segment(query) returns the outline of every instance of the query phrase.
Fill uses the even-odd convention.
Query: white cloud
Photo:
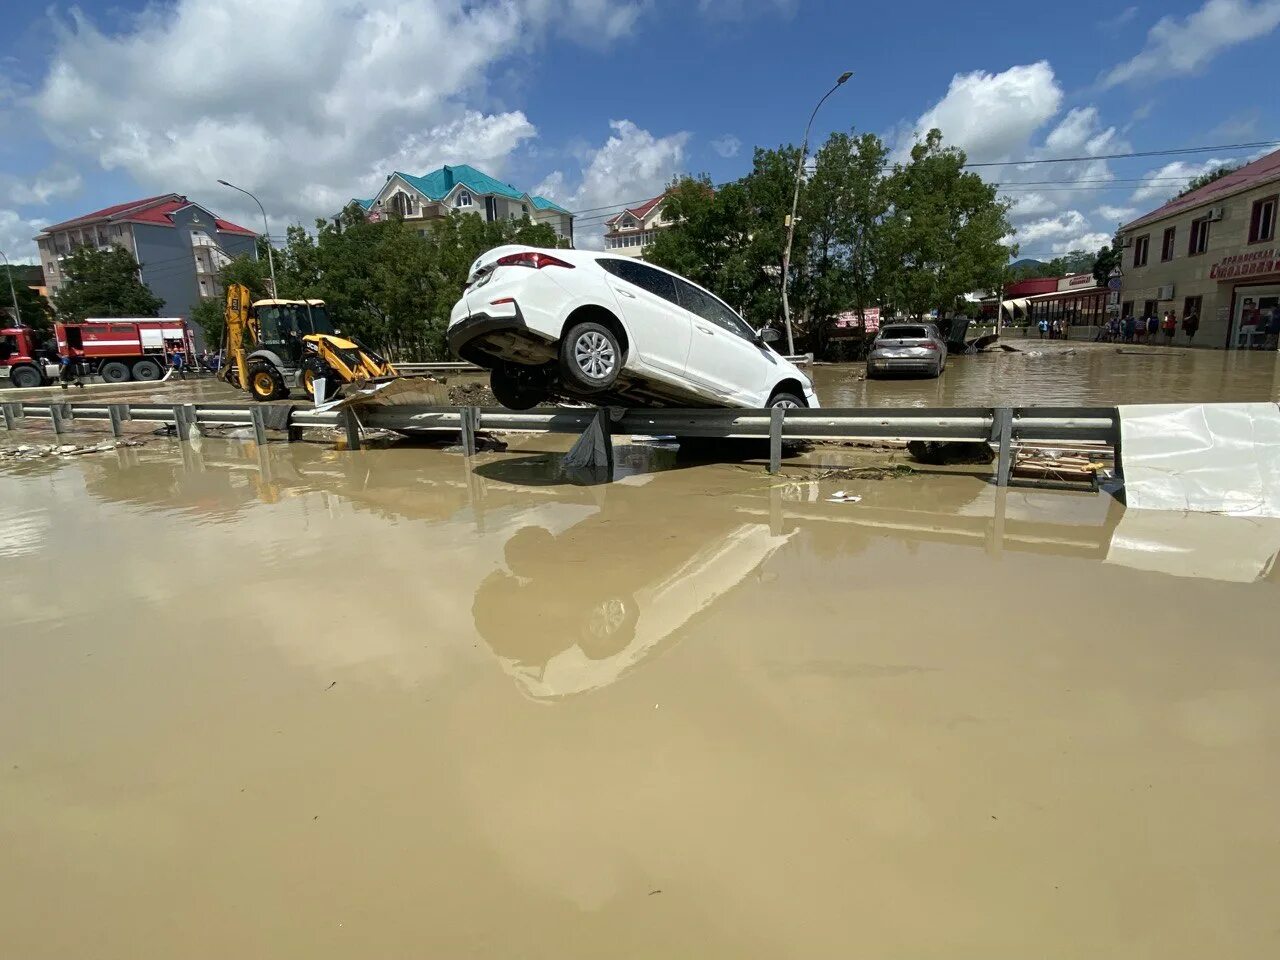
[[[1105,245],[1109,245],[1113,238],[1110,233],[1102,232],[1087,232],[1072,236],[1068,239],[1053,243],[1050,250],[1056,255],[1062,255],[1074,250],[1083,250],[1089,252],[1094,252]]]
[[[730,158],[737,155],[741,147],[741,140],[735,136],[728,134],[722,136],[711,141],[711,145],[714,151],[720,156],[724,158]]]
[[[1115,223],[1121,223],[1126,222],[1138,214],[1138,209],[1134,207],[1106,205],[1098,206],[1096,211],[1097,215],[1108,221]]]
[[[1135,204],[1148,203],[1155,199],[1164,202],[1179,193],[1189,180],[1224,166],[1236,166],[1241,161],[1222,158],[1212,158],[1199,163],[1184,161],[1174,161],[1144,175],[1149,182],[1138,187],[1130,197],[1130,201]]]
[[[1057,210],[1061,204],[1043,194],[1035,192],[1008,193],[1008,197],[1013,203],[1013,207],[1010,212],[1010,216],[1017,220],[1043,215]]]
[[[1200,69],[1221,52],[1235,45],[1267,35],[1280,25],[1280,0],[1207,0],[1202,7],[1183,19],[1170,16],[1162,17],[1150,30],[1143,50],[1131,59],[1113,68],[1103,78],[1103,86],[1108,87],[1137,80],[1161,80],[1173,75],[1191,73]]]
[[[673,177],[684,169],[685,149],[690,135],[684,131],[657,138],[629,120],[609,121],[613,133],[602,146],[591,152],[576,188],[569,192],[565,186],[567,178],[560,170],[555,172],[535,188],[573,210],[594,210],[643,200],[661,193]],[[601,245],[602,221],[594,219],[574,229],[580,246],[589,247]],[[586,215],[595,218],[605,211],[597,211]]]
[[[627,33],[648,3],[587,0],[508,2],[504,0],[354,0],[319,15],[313,0],[219,0],[178,0],[147,7],[123,32],[103,33],[77,10],[57,29],[51,65],[32,102],[55,145],[96,159],[103,168],[127,171],[144,192],[174,191],[189,194],[232,216],[249,214],[243,198],[215,185],[220,177],[257,192],[280,230],[285,222],[333,214],[350,196],[368,196],[397,165],[418,172],[444,161],[473,161],[499,176],[510,153],[537,132],[521,111],[486,113],[463,105],[482,102],[488,75],[498,63],[530,55],[552,31],[606,41]]]
[[[954,75],[945,96],[927,110],[908,128],[907,136],[898,138],[897,159],[908,156],[911,144],[935,127],[943,132],[944,144],[962,147],[973,162],[1009,159],[1024,151],[1032,135],[1057,114],[1064,95],[1048,62],[1040,62],[1012,67],[1000,73],[979,71]]]
[[[698,0],[698,12],[707,19],[719,21],[738,21],[769,14],[776,14],[786,18],[794,16],[799,6],[799,0]]]
[[[9,201],[17,205],[44,205],[55,199],[71,196],[79,190],[82,184],[82,177],[70,168],[56,167],[42,172],[29,182],[15,178],[0,176],[0,184],[7,184],[6,191]]]
[[[1019,227],[1017,233],[1017,239],[1020,245],[1029,245],[1051,241],[1083,233],[1087,227],[1087,219],[1077,210],[1071,209],[1055,216],[1032,221]]]
[[[16,264],[26,262],[39,263],[37,248],[32,238],[50,222],[39,218],[32,219],[21,216],[16,211],[0,208],[0,248],[11,262]]]

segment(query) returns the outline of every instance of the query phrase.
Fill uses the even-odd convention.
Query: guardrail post
[[[200,435],[197,419],[197,412],[195,404],[183,404],[183,416],[188,428],[188,437],[194,432],[196,436]]]
[[[478,408],[474,406],[464,406],[459,409],[461,436],[464,456],[474,456],[477,451],[476,430],[479,418]]]
[[[360,423],[353,408],[348,407],[343,410],[343,420],[347,449],[352,451],[360,450],[362,445]]]
[[[16,427],[16,421],[21,418],[23,415],[21,402],[4,402],[0,407],[2,407],[5,426],[7,430],[14,430]]]
[[[52,402],[50,405],[50,415],[55,435],[61,435],[67,430],[67,421],[70,419],[66,405],[62,403]]]
[[[174,419],[175,435],[179,441],[187,441],[190,437],[190,425],[187,421],[183,405],[174,405],[172,408],[172,414]]]
[[[256,404],[250,407],[250,413],[255,442],[260,446],[267,444],[267,437],[264,419],[264,411],[260,404]]]
[[[1012,408],[995,408],[993,423],[998,443],[997,478],[997,485],[1001,487],[1008,486],[1012,471]]]
[[[123,437],[123,432],[122,425],[125,420],[129,419],[128,404],[112,403],[107,406],[112,435],[116,438]]]
[[[769,456],[768,472],[772,474],[779,473],[781,468],[782,438],[783,423],[785,415],[785,409],[781,407],[773,407],[770,411]]]

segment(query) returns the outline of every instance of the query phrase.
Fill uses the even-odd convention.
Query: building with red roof
[[[667,194],[665,192],[633,207],[627,208],[606,220],[604,240],[606,248],[624,256],[641,256],[645,247],[652,242],[658,231],[669,226],[671,222],[664,219],[663,209]]]
[[[141,265],[141,278],[155,296],[165,301],[164,314],[189,319],[194,306],[202,299],[221,295],[217,272],[229,260],[242,254],[257,258],[256,232],[221,218],[204,207],[179,194],[166,194],[113,205],[45,228],[36,238],[49,293],[53,296],[66,281],[62,268],[65,258],[77,247],[88,246],[100,249],[112,245],[129,250]]]
[[[1179,328],[1173,342],[1232,349],[1260,349],[1275,342],[1267,327],[1280,328],[1280,245],[1277,241],[1277,221],[1280,217],[1280,151],[1276,151],[1167,203],[1122,226],[1116,234],[1123,252],[1121,289],[1113,307],[1122,316],[1159,316],[1174,312]],[[1191,332],[1184,322],[1191,315],[1198,328]]]

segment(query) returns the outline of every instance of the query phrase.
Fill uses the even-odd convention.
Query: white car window
[[[755,337],[749,326],[737,316],[734,312],[715,297],[688,282],[676,279],[676,283],[681,305],[698,316],[716,325],[749,341],[754,341]]]
[[[633,260],[609,259],[602,259],[598,261],[605,270],[618,277],[672,303],[679,305],[677,297],[674,277]]]

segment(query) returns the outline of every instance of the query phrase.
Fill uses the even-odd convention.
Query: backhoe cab
[[[247,391],[259,402],[286,398],[294,387],[301,386],[314,401],[318,379],[326,382],[326,398],[336,396],[341,386],[397,377],[397,372],[390,363],[354,339],[342,337],[333,329],[324,300],[265,299],[249,303],[249,290],[239,283],[228,286],[226,306],[226,348],[219,377]]]

